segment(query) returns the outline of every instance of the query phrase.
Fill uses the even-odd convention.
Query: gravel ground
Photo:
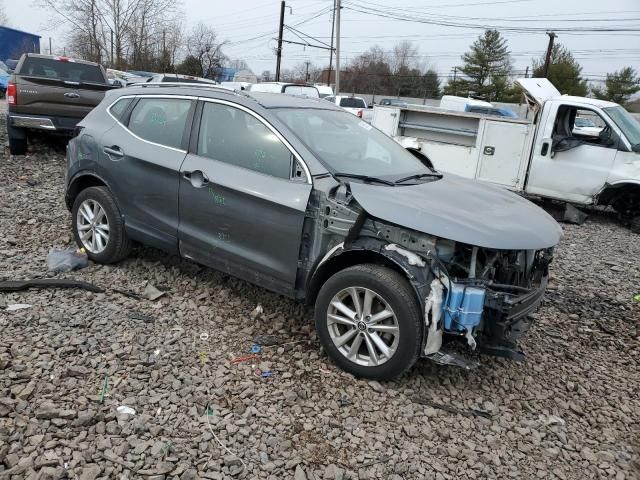
[[[528,358],[521,363],[481,356],[482,366],[472,373],[422,362],[396,382],[378,383],[355,379],[335,368],[321,350],[311,324],[311,312],[296,303],[246,283],[152,249],[140,248],[116,267],[95,265],[59,277],[82,279],[107,289],[99,294],[76,290],[38,290],[0,295],[0,479],[107,479],[283,478],[308,479],[608,478],[623,479],[640,478],[640,368],[640,304],[631,298],[640,292],[640,238],[606,217],[595,217],[582,226],[564,226],[566,235],[556,254],[547,300],[523,346]],[[23,158],[0,154],[0,279],[47,278],[46,257],[50,248],[71,245],[70,216],[63,204],[64,159],[61,150],[44,144]],[[167,292],[156,301],[132,298],[113,289],[140,295],[149,283]],[[231,360],[248,354],[257,336],[266,344],[257,359],[234,364]],[[17,312],[1,309],[16,302],[33,305]],[[256,369],[272,372],[270,377],[256,376]],[[117,411],[120,406],[130,407],[136,414]]]

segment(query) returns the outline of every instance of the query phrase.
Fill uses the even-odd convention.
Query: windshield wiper
[[[420,173],[422,174],[417,174],[405,177],[402,178],[395,181],[396,184],[399,183],[410,180],[423,178],[428,177],[438,178],[439,179],[443,177],[444,176],[440,173]]]
[[[365,182],[376,183],[382,184],[390,186],[395,186],[395,182],[390,181],[375,177],[364,175],[345,173],[338,173],[340,172],[331,174],[335,177],[339,177],[356,179],[361,180]]]

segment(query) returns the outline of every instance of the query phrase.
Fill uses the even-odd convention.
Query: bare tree
[[[175,40],[175,30],[181,30],[177,25],[181,25],[180,18],[176,16],[178,2],[171,0],[38,0],[39,4],[52,12],[54,16],[68,27],[69,51],[74,55],[106,64],[119,69],[134,65],[144,69],[156,67],[175,55],[177,48],[171,45],[173,52],[167,49],[167,39],[168,33]]]
[[[187,40],[187,48],[189,55],[197,59],[200,65],[201,72],[201,76],[205,77],[214,75],[214,71],[223,65],[226,58],[222,52],[221,49],[225,42],[219,42],[216,31],[211,27],[201,22],[193,27],[192,31]]]

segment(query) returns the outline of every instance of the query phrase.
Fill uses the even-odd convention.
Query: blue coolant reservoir
[[[461,331],[470,330],[479,324],[482,316],[485,297],[485,290],[481,288],[468,286],[461,284],[451,283],[451,291],[448,296],[447,304],[443,305],[444,327],[445,330]]]

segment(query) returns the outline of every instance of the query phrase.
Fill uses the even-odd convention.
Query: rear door
[[[105,91],[111,88],[106,79],[100,66],[75,62],[71,59],[62,61],[51,58],[26,57],[16,75],[18,104],[15,108],[15,112],[28,114],[82,118],[88,114],[104,97]]]
[[[282,293],[292,293],[295,283],[304,216],[312,186],[310,176],[302,161],[282,136],[262,117],[246,107],[222,100],[208,100],[202,102],[196,115],[196,125],[189,153],[182,166],[180,184],[180,218],[179,237],[181,254],[186,257]]]
[[[115,192],[128,231],[133,238],[170,252],[177,252],[178,202],[179,170],[186,154],[187,137],[196,103],[195,98],[172,96],[150,95],[137,98],[124,115],[118,115],[118,102],[110,108],[110,113],[119,121],[101,137],[102,157],[109,175],[110,186]]]

